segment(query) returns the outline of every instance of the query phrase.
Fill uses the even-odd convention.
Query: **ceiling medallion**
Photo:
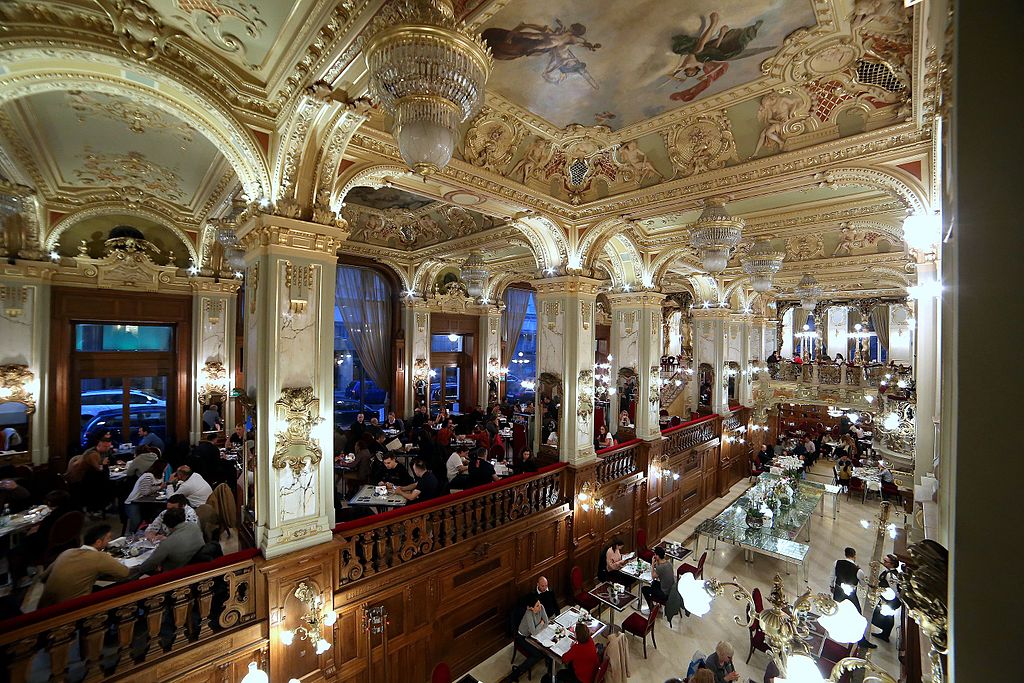
[[[779,251],[773,248],[770,240],[764,239],[756,242],[747,252],[742,261],[743,272],[751,276],[751,285],[754,291],[763,293],[771,290],[773,277],[782,267],[785,256],[785,251]]]
[[[479,35],[472,33],[455,18],[451,0],[405,1],[399,10],[406,22],[382,30],[369,41],[364,50],[373,95],[393,118],[392,134],[398,143],[400,153],[411,169],[422,175],[439,172],[449,162],[456,145],[458,126],[479,112],[483,103],[485,86],[492,64],[490,52]]]
[[[723,207],[727,198],[719,196],[703,199],[703,211],[690,229],[690,237],[691,245],[698,250],[703,268],[709,273],[715,275],[723,271],[727,266],[730,255],[741,239],[744,220],[732,217]]]

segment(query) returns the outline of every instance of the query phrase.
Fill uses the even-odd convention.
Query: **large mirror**
[[[538,377],[537,392],[536,420],[540,421],[542,449],[551,448],[556,452],[559,444],[559,419],[562,407],[563,386],[561,377],[552,373],[544,372]]]
[[[236,401],[235,415],[238,423],[232,435],[228,437],[228,451],[234,453],[239,472],[236,488],[236,497],[240,502],[242,526],[250,536],[251,541],[255,541],[256,501],[256,478],[258,474],[255,440],[256,428],[256,408],[254,400],[239,389],[233,389],[230,396]]]
[[[710,410],[712,401],[713,384],[715,375],[714,370],[710,364],[706,363],[700,363],[698,371],[699,386],[698,395],[698,402],[699,408]]]

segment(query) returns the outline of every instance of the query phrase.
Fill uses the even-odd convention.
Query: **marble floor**
[[[702,618],[692,616],[675,619],[671,628],[663,618],[656,627],[657,649],[648,644],[648,659],[643,658],[641,639],[629,637],[631,680],[643,683],[660,683],[674,677],[682,677],[694,652],[711,653],[719,640],[729,640],[736,651],[735,664],[741,682],[752,680],[760,683],[770,658],[763,652],[755,652],[748,663],[743,662],[749,649],[748,631],[733,622],[733,616],[742,615],[742,607],[727,594],[714,601],[711,611]],[[861,520],[873,520],[879,509],[878,499],[871,499],[865,504],[855,497],[848,499],[843,494],[837,519],[832,521],[832,496],[825,496],[824,516],[813,515],[811,522],[811,548],[805,564],[809,586],[816,592],[828,592],[828,583],[834,561],[841,557],[845,546],[853,546],[858,552],[858,562],[867,572],[873,545],[873,530],[863,528]],[[742,550],[720,542],[716,551],[709,553],[705,566],[705,578],[714,577],[726,581],[736,577],[738,583],[749,590],[758,587],[767,596],[775,573],[782,574],[791,597],[804,588],[804,582],[799,583],[795,568],[787,577],[785,563],[756,554],[753,563],[745,563]],[[743,493],[750,484],[745,480],[733,487],[727,496],[715,500],[699,513],[676,528],[667,538],[693,547],[692,533],[700,522],[716,515]],[[508,679],[511,650],[509,645],[469,672],[483,683],[497,683]],[[898,626],[888,643],[876,640],[878,648],[870,652],[871,661],[898,678],[897,640]],[[831,462],[817,464],[809,478],[819,482],[831,481]],[[902,512],[892,515],[890,521],[903,525],[903,516]],[[534,670],[534,681],[539,681],[544,667],[538,665]],[[891,552],[891,540],[887,537],[884,552]],[[615,618],[617,624],[628,614],[628,610]],[[697,559],[706,547],[702,539]]]

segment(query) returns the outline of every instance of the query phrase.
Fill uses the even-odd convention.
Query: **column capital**
[[[212,278],[200,277],[193,277],[188,280],[194,294],[199,295],[229,297],[236,296],[242,285],[242,280],[237,278],[231,279],[220,279],[216,280]]]
[[[612,310],[624,308],[651,307],[656,307],[660,308],[666,296],[665,294],[648,290],[632,292],[608,293],[607,296]]]
[[[732,310],[727,308],[695,308],[691,310],[694,319],[705,320],[728,320],[734,314]]]
[[[757,320],[754,315],[750,313],[738,312],[732,312],[729,317],[731,321],[738,322],[753,322]]]
[[[592,296],[596,296],[603,281],[576,275],[550,277],[535,280],[531,282],[538,296],[565,294],[576,294]]]
[[[245,221],[238,230],[238,239],[244,250],[248,253],[261,249],[296,253],[303,256],[335,259],[339,246],[350,236],[350,231],[345,227],[332,226],[265,214],[257,214]]]

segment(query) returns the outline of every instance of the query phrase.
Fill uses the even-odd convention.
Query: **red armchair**
[[[707,556],[707,550],[702,555],[697,565],[695,566],[685,562],[681,563],[677,569],[677,576],[681,576],[685,573],[690,573],[697,579],[704,579],[704,566]]]
[[[622,629],[626,632],[643,639],[643,649],[645,660],[647,656],[646,639],[649,634],[655,648],[657,647],[654,630],[661,608],[660,604],[655,603],[652,607],[648,616],[644,617],[641,613],[637,612],[632,613],[622,624]]]
[[[747,615],[749,620],[753,616],[752,622],[749,628],[750,644],[750,648],[746,660],[747,664],[755,650],[767,652],[768,648],[764,633],[756,619],[756,615],[761,613],[763,609],[763,604],[762,595],[759,588],[754,588],[752,595],[754,606],[754,615],[750,614],[751,607],[747,605]]]
[[[637,556],[650,564],[654,554],[653,550],[649,549],[647,545],[646,530],[642,528],[637,530],[636,535],[636,548]]]
[[[434,667],[431,678],[431,683],[451,683],[452,681],[450,669],[446,662],[441,662]]]
[[[572,598],[575,603],[589,612],[601,606],[601,603],[584,589],[584,584],[582,571],[579,567],[574,565],[571,570],[570,577],[571,582]]]

